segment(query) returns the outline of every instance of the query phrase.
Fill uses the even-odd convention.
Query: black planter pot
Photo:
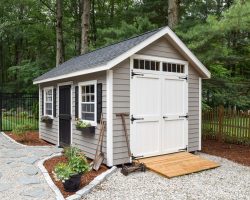
[[[95,126],[91,126],[86,128],[81,128],[77,127],[77,130],[81,131],[83,133],[89,134],[88,133],[94,134],[95,132]]]
[[[66,180],[63,184],[64,188],[65,191],[70,192],[75,192],[79,189],[80,185],[81,179],[82,174],[77,174],[72,176],[71,175],[70,179]]]

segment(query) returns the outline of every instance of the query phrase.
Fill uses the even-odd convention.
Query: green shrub
[[[54,171],[53,172],[56,179],[56,180],[60,180],[64,181],[69,179],[72,175],[85,173],[90,170],[90,167],[88,162],[86,158],[83,153],[81,153],[80,149],[79,149],[75,147],[69,147],[64,149],[64,155],[67,157],[68,161],[67,163],[58,163],[55,167]]]
[[[60,180],[64,182],[64,181],[69,179],[70,177],[71,176],[76,174],[68,164],[64,163],[58,163],[55,167],[55,168],[53,172],[54,176],[57,181]]]
[[[76,128],[82,129],[80,128],[87,128],[91,126],[91,124],[90,123],[85,121],[77,120],[76,123]]]
[[[19,135],[23,135],[27,133],[27,131],[32,130],[34,129],[34,125],[28,124],[21,124],[16,126],[15,126],[13,130],[12,131],[13,134]]]
[[[22,111],[24,112],[21,112],[17,115],[20,117],[27,118],[28,116],[28,112]]]

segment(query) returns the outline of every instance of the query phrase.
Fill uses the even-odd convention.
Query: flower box
[[[77,127],[75,128],[83,133],[87,133],[85,134],[91,133],[91,134],[95,133],[95,126],[91,126],[90,127],[80,128],[82,127]]]
[[[41,122],[49,124],[52,124],[53,120],[54,119],[49,116],[42,116],[41,118]]]

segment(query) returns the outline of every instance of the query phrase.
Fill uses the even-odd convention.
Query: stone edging
[[[37,146],[25,145],[18,142],[13,139],[3,132],[1,132],[2,135],[12,142],[20,146],[25,147],[31,147],[31,148],[35,147],[42,148],[47,148],[54,147],[56,146]]]
[[[118,167],[114,166],[112,168],[104,172],[98,176],[93,179],[88,185],[78,191],[73,195],[70,196],[66,198],[66,200],[78,200],[83,196],[90,192],[93,189],[99,184],[102,182],[113,173],[118,169],[116,168]],[[49,159],[55,157],[62,155],[62,153],[57,153],[59,154],[54,154],[50,156],[39,161],[38,164],[37,164],[45,178],[47,182],[50,187],[56,194],[56,199],[59,200],[65,200],[65,199],[57,186],[55,185],[46,169],[43,165],[44,162]]]

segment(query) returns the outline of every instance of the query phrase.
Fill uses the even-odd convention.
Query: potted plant
[[[49,116],[42,116],[41,118],[41,122],[48,123],[48,124],[52,124],[53,120],[53,118]]]
[[[90,168],[86,158],[80,151],[80,150],[74,147],[66,149],[65,152],[65,156],[67,157],[68,161],[67,163],[58,163],[55,167],[53,173],[57,181],[61,180],[63,182],[64,190],[68,192],[74,192],[78,190],[80,186],[81,180],[82,175],[87,172]]]
[[[76,120],[76,129],[85,133],[95,133],[95,128],[94,126],[90,126],[92,125],[88,122],[77,119]]]

